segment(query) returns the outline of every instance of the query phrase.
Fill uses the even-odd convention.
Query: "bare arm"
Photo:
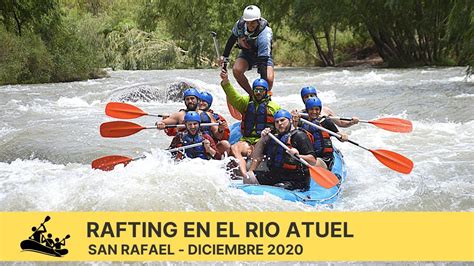
[[[333,122],[339,127],[341,127],[346,128],[359,123],[359,118],[357,117],[352,117],[352,120],[350,121],[345,121],[337,119],[332,119]],[[323,106],[321,114],[323,116],[333,117],[336,116],[335,112],[331,109],[329,107]]]
[[[216,145],[214,141],[209,135],[205,134],[203,137],[206,139],[203,142],[203,144],[207,154],[211,156],[211,157],[215,159],[219,159],[221,158],[221,154],[217,151]]]
[[[299,155],[300,157],[301,158],[305,160],[307,162],[312,165],[316,165],[317,160],[313,155],[309,154],[307,155]]]
[[[220,75],[221,79],[222,79],[221,83],[221,87],[222,87],[227,97],[227,101],[233,106],[241,113],[245,112],[250,99],[250,98],[251,97],[242,95],[236,91],[236,89],[231,85],[229,81],[227,72],[223,70]]]
[[[214,136],[219,140],[228,140],[230,135],[230,129],[229,129],[226,121],[224,120],[218,120],[220,121],[216,121],[220,124],[217,127],[218,129],[216,133],[214,133]]]
[[[156,122],[155,126],[156,125],[158,129],[165,129],[165,126],[168,125],[173,125],[180,124],[180,122],[184,120],[184,116],[185,112],[184,111],[180,111],[172,114],[168,117],[160,121]]]

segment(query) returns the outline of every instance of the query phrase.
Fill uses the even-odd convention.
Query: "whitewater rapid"
[[[370,125],[360,124],[344,130],[351,134],[349,138],[371,149],[388,149],[404,155],[416,163],[413,172],[408,175],[399,174],[380,164],[372,154],[348,143],[333,142],[344,154],[348,169],[348,176],[339,200],[335,205],[311,207],[300,203],[287,202],[270,195],[252,196],[230,187],[224,161],[187,160],[179,163],[172,161],[164,150],[172,139],[156,130],[144,130],[127,138],[105,139],[100,137],[98,129],[101,123],[114,120],[103,113],[107,102],[123,98],[137,92],[151,92],[133,104],[150,113],[170,113],[183,108],[183,103],[165,97],[170,84],[184,81],[214,94],[213,109],[222,114],[230,121],[234,122],[227,110],[217,70],[111,71],[111,78],[69,83],[4,86],[0,87],[0,175],[0,211],[316,211],[320,210],[351,211],[472,211],[474,207],[474,165],[474,113],[472,109],[474,90],[472,79],[465,78],[463,68],[428,68],[393,70],[365,68],[331,69],[312,68],[276,69],[276,79],[273,99],[287,109],[299,109],[303,107],[299,93],[301,87],[311,85],[318,87],[320,98],[340,116],[357,116],[363,119],[374,119],[380,117],[397,117],[412,120],[414,129],[412,133],[404,134],[389,132]],[[145,154],[148,158],[130,163],[127,167],[120,166],[110,173],[91,169],[90,162],[96,158],[114,154],[134,157]],[[156,120],[150,117],[142,117],[132,121],[144,126],[152,126]],[[248,72],[250,79],[257,77],[256,73]]]

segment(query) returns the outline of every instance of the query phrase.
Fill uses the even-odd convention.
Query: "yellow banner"
[[[51,212],[2,212],[0,216],[0,261],[7,261],[474,261],[474,214],[470,212],[320,212],[313,213],[289,212]]]

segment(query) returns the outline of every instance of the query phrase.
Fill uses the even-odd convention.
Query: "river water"
[[[225,95],[220,88],[218,70],[119,71],[110,73],[111,78],[70,83],[0,86],[0,211],[321,211],[474,211],[474,112],[472,107],[474,100],[474,87],[472,79],[465,79],[464,68],[419,68],[415,69],[331,68],[277,68],[273,99],[285,108],[303,108],[299,92],[302,86],[313,85],[318,87],[320,99],[340,116],[357,116],[363,119],[374,119],[380,117],[398,117],[411,120],[415,126],[412,133],[404,134],[389,132],[364,123],[345,129],[352,140],[372,149],[388,149],[404,155],[412,160],[415,166],[411,174],[405,175],[392,171],[378,162],[372,154],[348,143],[333,142],[344,154],[348,169],[348,177],[338,202],[331,206],[310,207],[300,203],[286,202],[270,195],[252,196],[230,187],[223,161],[188,160],[177,164],[170,159],[164,150],[172,139],[158,130],[144,130],[126,138],[110,139],[101,138],[99,134],[100,123],[113,120],[104,114],[105,105],[110,101],[128,99],[147,113],[170,113],[184,107],[183,102],[167,97],[167,89],[181,81],[209,91],[214,95],[213,109],[232,120],[225,105]],[[90,162],[99,157],[114,154],[132,157],[147,154],[147,158],[109,172],[90,169]],[[152,126],[156,119],[145,116],[132,121],[144,126]],[[247,72],[250,79],[257,78],[257,73]]]

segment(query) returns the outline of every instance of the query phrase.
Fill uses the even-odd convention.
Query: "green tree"
[[[449,46],[452,50],[454,56],[457,60],[457,64],[474,66],[474,24],[473,26],[474,11],[472,7],[472,1],[468,0],[461,0],[453,2],[455,3],[448,17],[447,26],[447,33],[446,40]]]
[[[36,35],[25,33],[21,36],[8,32],[0,25],[0,85],[6,84],[27,83],[40,83],[49,82],[52,74],[52,68],[53,64],[51,56],[46,47],[38,35]]]
[[[10,32],[14,32],[21,37],[25,30],[39,33],[40,32],[44,31],[44,25],[52,26],[59,21],[59,6],[57,0],[46,0],[42,1],[28,0],[24,0],[20,1],[16,0],[0,0],[0,22],[4,25],[6,30]]]
[[[191,60],[192,67],[210,66],[215,57],[215,53],[210,31],[217,32],[221,43],[225,42],[231,31],[233,25],[241,15],[240,14],[245,6],[241,1],[208,0],[198,1],[187,0],[181,1],[163,0],[153,1],[149,0],[145,4],[146,9],[143,13],[145,18],[140,19],[140,25],[145,29],[151,29],[155,27],[158,19],[163,21],[166,29],[176,43]]]
[[[13,83],[54,82],[80,80],[97,76],[97,69],[101,62],[97,47],[93,45],[94,41],[89,40],[90,35],[81,27],[82,18],[76,19],[73,14],[60,11],[62,7],[57,0],[31,1],[18,1],[14,0],[8,1],[1,0],[0,10],[2,26],[9,34],[3,34],[4,38],[0,38],[0,46],[4,48],[5,60],[0,60],[0,68],[5,69],[2,73],[2,82]]]
[[[293,2],[293,11],[290,16],[290,25],[299,32],[310,37],[316,49],[319,58],[322,62],[324,66],[335,66],[336,62],[334,56],[337,43],[337,32],[346,28],[347,23],[346,19],[348,2],[344,0],[324,0],[320,1],[300,0]]]
[[[457,17],[470,14],[471,1],[442,0],[415,0],[399,1],[391,0],[385,1],[364,0],[354,2],[355,10],[359,22],[365,26],[376,46],[380,55],[389,65],[394,66],[445,64],[450,57],[453,45],[457,38],[449,38],[448,20],[451,17],[458,21],[463,20],[461,24],[466,28],[461,29],[453,23],[453,29],[457,29],[456,34],[463,34],[471,29],[466,21]]]

